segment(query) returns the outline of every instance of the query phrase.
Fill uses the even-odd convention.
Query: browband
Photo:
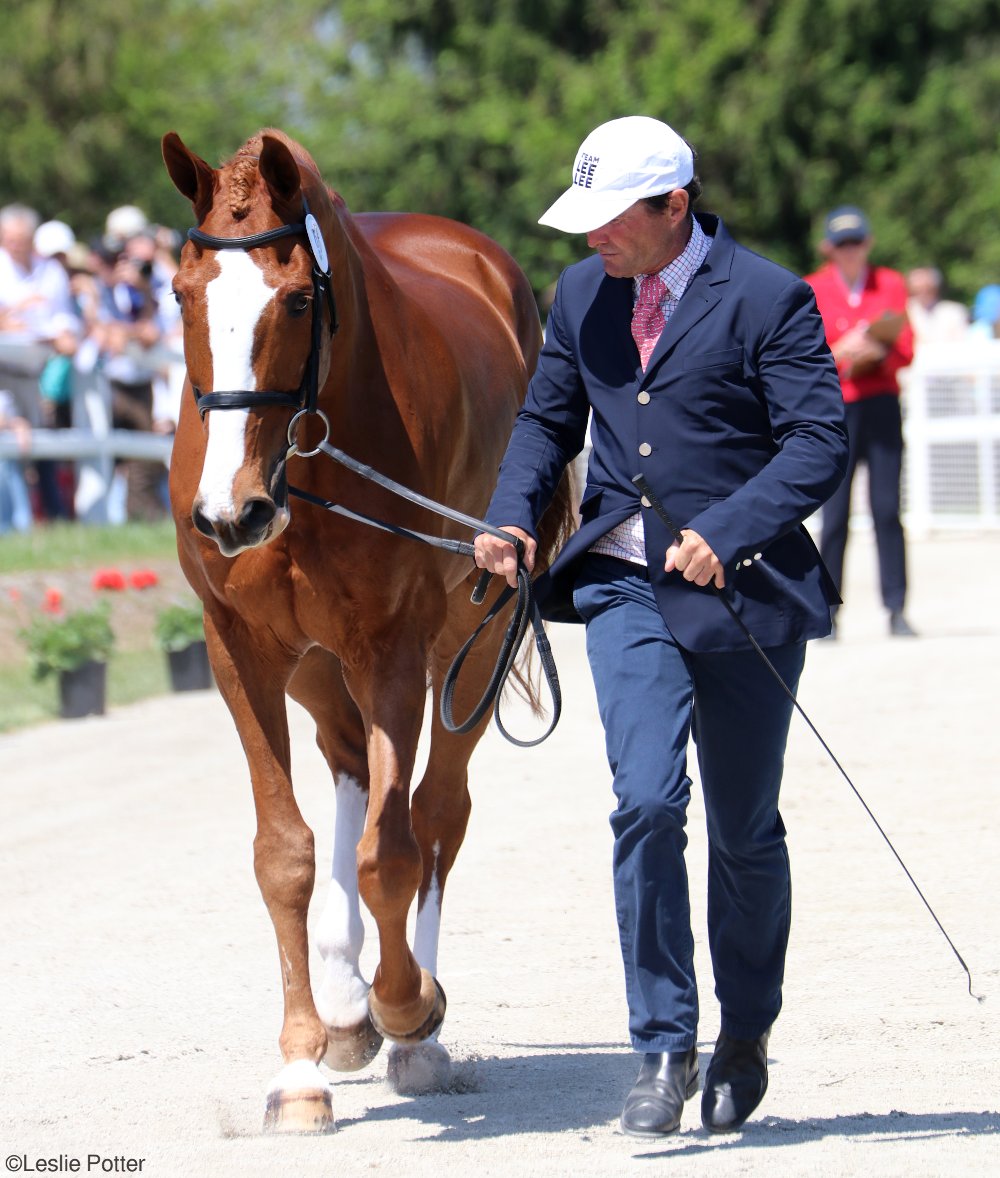
[[[215,249],[237,249],[246,250],[268,244],[282,237],[295,234],[306,234],[307,230],[304,223],[284,225],[246,237],[218,237],[207,234],[196,228],[189,229],[187,235],[189,239],[200,245]]]

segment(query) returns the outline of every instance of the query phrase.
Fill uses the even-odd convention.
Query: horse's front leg
[[[254,872],[276,934],[284,998],[284,1017],[279,1043],[285,1065],[269,1086],[264,1124],[266,1130],[290,1132],[324,1132],[333,1128],[330,1086],[317,1066],[327,1047],[326,1031],[316,1009],[310,984],[307,915],[315,874],[314,838],[295,801],[290,774],[290,747],[284,686],[292,665],[287,654],[267,647],[261,639],[232,633],[232,640],[224,642],[209,619],[205,628],[216,680],[235,721],[249,765],[257,822],[254,850]]]
[[[314,942],[323,960],[323,970],[314,991],[318,1011],[327,1031],[326,1064],[337,1071],[353,1071],[368,1065],[377,1053],[383,1040],[371,1023],[368,1008],[369,986],[362,975],[360,960],[365,937],[357,879],[357,847],[364,830],[368,798],[368,773],[365,728],[360,714],[344,683],[340,662],[333,654],[314,646],[302,660],[287,691],[310,712],[316,723],[318,744],[330,768],[336,789],[336,803],[331,878],[326,900],[314,932]]]
[[[426,696],[426,648],[410,634],[394,635],[392,659],[373,659],[362,668],[347,670],[347,683],[366,720],[369,773],[369,802],[364,832],[357,847],[358,882],[361,896],[377,924],[380,942],[380,959],[368,997],[371,1020],[380,1034],[398,1043],[420,1042],[434,1033],[442,1022],[446,1005],[443,992],[429,971],[420,968],[407,942],[407,916],[423,876],[422,856],[411,825],[409,791]]]

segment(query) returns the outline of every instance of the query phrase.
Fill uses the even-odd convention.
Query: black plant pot
[[[92,715],[101,715],[105,714],[106,690],[106,673],[107,667],[105,662],[90,660],[76,669],[59,672],[60,713],[61,718],[80,718]]]
[[[180,650],[167,652],[172,690],[177,692],[209,689],[213,683],[205,641],[197,641]]]

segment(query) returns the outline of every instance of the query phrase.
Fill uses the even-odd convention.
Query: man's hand
[[[685,580],[704,587],[713,581],[719,590],[725,587],[724,569],[714,552],[703,538],[691,529],[681,529],[682,543],[673,545],[666,551],[665,571],[670,572],[676,570],[682,573]]]
[[[511,587],[517,587],[517,553],[514,545],[488,533],[481,533],[475,539],[475,562],[478,567],[486,570],[493,574],[504,576]],[[518,527],[509,526],[499,529],[523,541],[524,545],[524,563],[529,573],[533,570],[537,546],[536,540]]]

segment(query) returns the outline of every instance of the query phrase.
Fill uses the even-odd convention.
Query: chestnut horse
[[[182,312],[188,382],[173,451],[170,490],[182,569],[203,602],[210,661],[246,752],[256,810],[255,873],[277,937],[285,1005],[280,1047],[285,1064],[269,1086],[265,1127],[308,1132],[332,1127],[331,1087],[319,1063],[344,1071],[363,1067],[390,1038],[389,1075],[401,1092],[438,1087],[447,1079],[449,1056],[436,1039],[446,1003],[436,973],[442,895],[470,816],[467,764],[490,713],[465,736],[445,731],[437,706],[446,669],[482,614],[469,600],[477,572],[469,560],[366,527],[303,501],[290,512],[288,480],[308,494],[412,528],[428,528],[428,514],[324,457],[308,457],[315,434],[415,491],[469,514],[482,514],[540,345],[539,320],[530,285],[505,250],[473,229],[431,215],[350,214],[341,198],[325,186],[308,152],[277,130],[257,134],[217,170],[189,151],[174,132],[163,137],[163,156],[172,181],[193,206],[198,227],[184,247],[174,287]],[[324,966],[315,993],[311,984],[306,919],[315,876],[314,837],[295,804],[285,692],[309,710],[337,791],[332,880],[316,937]],[[464,715],[481,696],[503,636],[498,624],[465,663],[455,713]],[[363,933],[359,896],[377,924],[380,957],[370,988],[359,970]],[[547,560],[573,517],[565,488],[543,523],[540,549]],[[435,703],[426,772],[410,799],[410,787],[429,680]],[[415,895],[419,897],[413,951],[407,943],[407,916]],[[460,538],[461,530],[438,521],[436,534]]]

